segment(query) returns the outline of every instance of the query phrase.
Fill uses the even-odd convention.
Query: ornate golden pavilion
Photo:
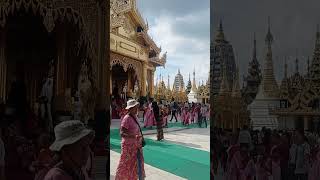
[[[166,52],[160,57],[161,50],[148,34],[148,24],[143,19],[136,6],[136,0],[110,0],[110,54],[111,62],[110,67],[111,73],[110,80],[110,90],[115,97],[124,93],[128,97],[132,97],[136,98],[150,96],[148,97],[153,97],[154,88],[154,74],[156,67],[165,65],[166,61]]]
[[[109,12],[107,0],[0,0],[0,101],[8,106],[15,107],[18,112],[25,112],[21,114],[17,114],[26,118],[26,114],[36,108],[41,102],[40,97],[47,97],[47,104],[52,116],[49,124],[53,125],[60,121],[62,116],[72,117],[75,110],[74,103],[76,97],[81,98],[82,103],[79,110],[83,121],[92,120],[101,129],[96,129],[97,137],[104,139],[107,133],[109,117],[109,84],[109,58],[108,54],[109,44],[108,28],[109,20],[107,16]]]

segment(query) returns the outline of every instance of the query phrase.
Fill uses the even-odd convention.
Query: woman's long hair
[[[159,105],[158,107],[157,102],[153,101],[155,102],[152,102],[152,106],[154,115],[156,119],[157,122],[160,118],[160,114]]]

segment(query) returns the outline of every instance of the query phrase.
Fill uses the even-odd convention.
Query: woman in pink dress
[[[152,103],[153,102],[149,101],[148,108],[145,114],[144,126],[145,128],[154,126],[155,124],[155,119],[152,107]]]
[[[143,139],[137,116],[139,103],[135,100],[129,100],[127,103],[127,108],[129,112],[124,118],[122,122],[120,131],[122,139],[121,146],[121,152],[119,164],[117,169],[116,174],[115,180],[134,180],[138,179],[140,180],[145,178],[144,164],[143,151],[142,146],[143,148]]]
[[[189,120],[190,122],[191,115],[188,109],[188,107],[185,107],[182,113],[183,124],[185,125],[189,125]]]
[[[235,152],[230,163],[226,179],[229,180],[253,180],[255,175],[255,170],[254,161],[250,158],[249,153],[249,145],[248,138],[246,137],[240,137],[239,140],[240,147],[239,151]]]

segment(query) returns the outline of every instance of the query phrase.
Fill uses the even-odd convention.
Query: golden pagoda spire
[[[287,75],[287,59],[286,58],[287,58],[285,55],[285,60],[284,69],[284,77],[286,80],[288,76]]]
[[[317,29],[316,36],[316,40],[317,44],[320,44],[320,33],[319,24],[317,24]]]
[[[192,89],[193,92],[196,92],[197,90],[195,76],[195,69],[194,67],[193,76]]]
[[[299,74],[299,65],[298,54],[298,50],[296,50],[296,55],[295,66],[295,70],[296,72],[294,73]]]
[[[307,71],[309,77],[310,71],[310,59],[308,55],[307,66]]]
[[[278,86],[274,76],[273,64],[272,55],[272,50],[271,46],[273,41],[273,37],[271,33],[270,26],[270,17],[268,17],[268,31],[265,40],[267,47],[267,52],[265,60],[263,75],[262,83],[263,83],[264,90],[266,95],[270,97],[278,97]]]
[[[214,39],[222,41],[225,40],[223,29],[222,21],[220,18],[219,26],[216,34],[216,38]]]
[[[256,35],[254,32],[254,41],[253,54],[253,59],[254,61],[257,60],[256,46]]]
[[[170,91],[170,82],[169,78],[170,80],[170,75],[168,75],[168,85],[167,86]]]

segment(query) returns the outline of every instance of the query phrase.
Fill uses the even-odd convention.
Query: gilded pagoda
[[[247,106],[241,94],[239,82],[239,72],[238,67],[234,78],[232,87],[229,86],[227,78],[227,71],[224,65],[222,75],[222,79],[218,96],[214,100],[214,126],[221,128],[228,129],[235,131],[236,129],[250,124],[249,119],[249,111],[247,110]]]
[[[222,21],[221,21],[218,29],[216,33],[215,32],[215,37],[214,41],[211,46],[210,55],[211,64],[212,68],[211,67],[212,77],[212,81],[211,85],[212,85],[213,94],[211,95],[215,96],[219,93],[220,89],[220,86],[222,78],[222,69],[225,64],[227,72],[226,74],[227,76],[227,82],[229,86],[232,86],[233,82],[233,77],[234,79],[236,69],[234,53],[233,48],[229,41],[226,40],[225,35],[223,30]]]
[[[210,104],[210,113],[211,121],[213,121],[214,126],[222,128],[234,130],[240,128],[244,125],[249,125],[249,114],[245,100],[242,96],[239,84],[239,74],[237,66],[235,64],[235,60],[232,46],[230,42],[225,40],[224,32],[223,31],[222,24],[220,21],[220,25],[215,37],[214,43],[211,44],[210,73],[210,83],[206,86],[210,87],[210,93],[211,97]]]
[[[128,97],[136,98],[150,96],[148,97],[153,97],[154,87],[154,74],[157,66],[165,66],[166,60],[166,52],[160,57],[161,50],[150,36],[148,33],[149,28],[148,23],[145,22],[138,10],[136,6],[136,0],[110,0],[110,55],[111,61],[110,68],[111,72],[110,81],[110,90],[114,97],[120,97],[121,94],[125,94]]]
[[[320,74],[320,36],[319,25],[316,34],[315,45],[313,54],[313,58],[311,64],[311,68],[309,65],[309,58],[308,61],[307,74],[303,75],[299,72],[298,59],[297,57],[295,61],[296,66],[294,74],[288,77],[287,70],[287,60],[285,63],[284,77],[281,84],[280,89],[280,107],[276,109],[272,110],[272,114],[278,116],[279,127],[277,128],[284,129],[289,129],[304,128],[305,130],[318,131],[320,130]]]
[[[254,36],[253,54],[252,61],[249,62],[248,73],[249,74],[245,77],[244,78],[244,85],[242,88],[242,96],[244,97],[245,101],[248,105],[252,103],[252,102],[255,98],[258,92],[258,88],[261,82],[261,77],[262,79],[259,61],[257,59],[256,40],[255,35]]]

